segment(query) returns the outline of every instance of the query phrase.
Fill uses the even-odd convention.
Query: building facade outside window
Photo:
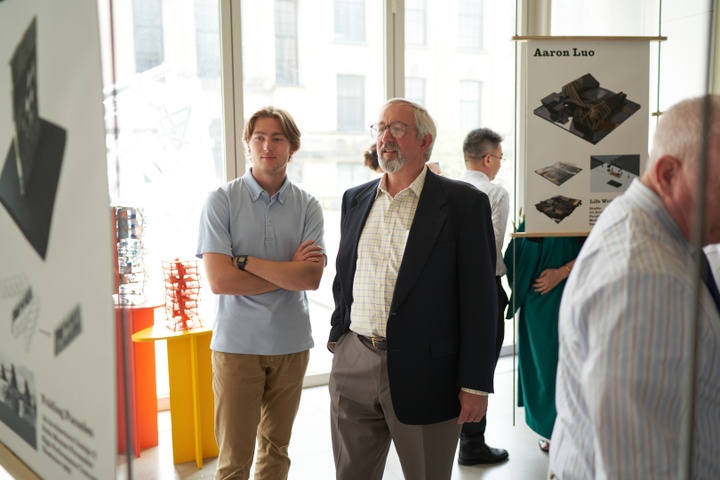
[[[482,50],[483,46],[483,36],[484,28],[483,21],[483,0],[459,0],[458,5],[458,48],[474,50]]]
[[[337,127],[339,131],[364,131],[365,109],[365,86],[364,77],[359,75],[338,75],[337,80]]]
[[[481,119],[480,115],[482,111],[481,99],[482,97],[482,83],[478,81],[459,81],[459,95],[458,104],[460,128],[464,130],[469,131],[481,125]]]
[[[341,42],[365,42],[365,0],[334,0],[334,14],[335,40]]]
[[[196,20],[195,33],[196,39],[195,43],[197,54],[197,70],[199,78],[212,79],[218,79],[220,74],[220,40],[218,28],[219,22],[219,14],[216,0],[195,0],[195,16]]]
[[[419,78],[406,77],[405,82],[405,98],[421,105],[425,105],[425,79]]]
[[[276,45],[275,49],[276,57],[276,63],[275,61],[277,83],[296,85],[299,80],[298,47],[297,0],[275,0],[275,39]]]
[[[406,0],[405,5],[405,41],[407,46],[421,47],[426,45],[427,39],[427,15],[426,0]]]
[[[140,73],[158,66],[162,64],[164,59],[163,16],[162,0],[132,0],[133,36],[133,41],[135,56],[136,72]]]

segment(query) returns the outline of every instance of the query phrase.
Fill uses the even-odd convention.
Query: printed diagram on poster
[[[640,155],[634,154],[627,155],[595,155],[591,157],[591,192],[623,192],[627,190],[631,182],[640,176]]]
[[[557,162],[552,165],[535,170],[536,173],[542,176],[546,179],[559,186],[583,170],[576,165],[564,162]]]
[[[627,95],[622,92],[616,93],[600,87],[599,82],[589,73],[563,86],[561,93],[552,93],[541,100],[542,105],[534,110],[535,114],[595,145],[639,109],[640,105],[627,99]]]
[[[51,222],[66,140],[66,130],[40,117],[39,112],[38,78],[39,66],[37,59],[37,17],[33,17],[11,58],[12,98],[14,133],[0,176],[0,200],[27,239],[41,257],[45,258],[49,239]]]
[[[558,224],[569,215],[573,213],[574,210],[582,204],[581,199],[570,198],[558,195],[549,199],[543,200],[535,205],[538,211],[544,214],[549,218]]]
[[[0,351],[0,392],[0,420],[33,448],[37,448],[37,429],[36,425],[37,411],[37,399],[35,393],[34,374],[30,369],[7,358]]]
[[[624,192],[632,181],[639,177],[647,157],[649,112],[649,45],[647,40],[625,40],[614,38],[588,40],[581,37],[557,39],[550,38],[522,41],[523,76],[520,89],[522,111],[520,134],[521,154],[526,162],[522,177],[526,234],[544,235],[583,234],[589,232],[600,214],[613,199]]]

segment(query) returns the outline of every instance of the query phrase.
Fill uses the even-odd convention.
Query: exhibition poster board
[[[575,235],[589,232],[600,214],[613,199],[622,194],[644,169],[648,154],[649,90],[649,42],[647,38],[627,40],[610,37],[590,39],[545,37],[521,42],[522,79],[520,85],[520,149],[525,165],[520,184],[524,184],[524,210],[527,235]]]
[[[97,9],[95,0],[4,0],[0,2],[0,212],[0,418],[0,442],[41,478],[64,479],[77,478],[106,479],[115,477],[117,438],[111,220],[108,205],[105,136]]]

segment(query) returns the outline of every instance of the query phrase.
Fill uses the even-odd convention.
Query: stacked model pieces
[[[202,325],[198,311],[198,307],[200,288],[200,277],[198,271],[197,261],[193,260],[181,261],[177,258],[171,262],[163,261],[166,294],[165,299],[165,313],[167,326],[174,331],[181,330],[186,330]]]
[[[139,305],[145,301],[144,289],[146,282],[146,271],[144,261],[145,252],[142,237],[144,225],[144,218],[141,208],[123,207],[114,207],[115,215],[116,238],[117,244],[118,294],[119,304],[130,305]]]

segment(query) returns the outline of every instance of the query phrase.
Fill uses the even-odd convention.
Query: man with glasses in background
[[[391,99],[382,107],[378,123],[370,127],[375,138],[383,177],[345,191],[342,203],[341,233],[333,291],[335,303],[328,346],[334,355],[329,384],[331,400],[331,429],[337,479],[381,480],[391,442],[395,444],[405,478],[435,480],[450,479],[461,424],[481,421],[487,409],[487,395],[493,391],[497,308],[495,274],[496,255],[488,196],[472,186],[434,174],[427,168],[436,134],[435,124],[425,108],[403,99]]]
[[[508,303],[508,297],[501,283],[501,278],[507,271],[502,255],[502,250],[509,214],[509,194],[505,188],[492,182],[500,169],[503,159],[502,136],[488,128],[479,128],[469,132],[463,143],[463,151],[466,170],[457,178],[474,186],[487,195],[490,201],[495,239],[496,257],[495,279],[497,290],[498,313],[497,318],[497,334],[495,348],[495,362],[497,363],[504,338],[504,312]],[[466,423],[462,426],[458,462],[463,465],[489,464],[502,462],[508,458],[508,452],[504,449],[489,447],[484,440],[487,421],[485,417],[478,423]]]

